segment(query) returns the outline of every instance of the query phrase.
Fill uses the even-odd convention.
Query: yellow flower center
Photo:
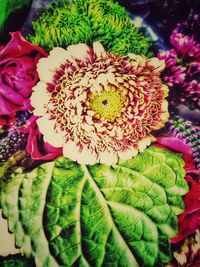
[[[98,93],[94,93],[90,98],[90,107],[96,114],[96,116],[104,120],[110,121],[111,122],[115,121],[116,118],[120,117],[121,114],[124,110],[124,104],[125,100],[123,95],[119,92],[116,91],[114,86],[109,86],[109,87],[103,90],[100,94]]]

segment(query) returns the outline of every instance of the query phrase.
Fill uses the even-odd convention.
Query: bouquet
[[[28,266],[45,267],[68,266],[142,266],[146,267],[175,266],[200,266],[200,119],[200,48],[198,26],[200,16],[196,9],[191,9],[189,2],[186,16],[179,21],[171,21],[169,33],[164,40],[153,32],[153,28],[148,22],[155,2],[148,5],[148,14],[141,16],[130,12],[118,2],[113,0],[60,0],[39,2],[20,1],[0,17],[0,28],[3,38],[0,47],[0,205],[1,211],[0,266]],[[9,23],[24,10],[29,16],[8,34]],[[134,5],[146,8],[146,1],[136,1]],[[8,10],[9,1],[5,1],[2,10]],[[159,22],[162,27],[166,27],[166,21]],[[157,9],[163,4],[157,4]]]

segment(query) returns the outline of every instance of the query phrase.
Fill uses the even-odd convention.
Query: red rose
[[[62,155],[62,148],[56,148],[51,145],[43,140],[43,136],[40,132],[38,127],[36,121],[38,117],[34,116],[33,116],[27,121],[26,126],[25,126],[20,129],[20,132],[27,133],[28,133],[28,137],[26,150],[30,155],[32,159],[39,160],[53,160],[59,156]]]
[[[29,100],[32,91],[32,87],[38,82],[38,75],[36,69],[36,65],[39,59],[44,56],[48,55],[43,49],[26,41],[19,32],[14,32],[10,41],[0,52],[0,115],[8,115],[19,110],[27,109],[30,107]]]

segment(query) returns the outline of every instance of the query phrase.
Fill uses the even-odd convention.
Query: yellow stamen
[[[120,117],[120,116],[123,111],[125,99],[121,92],[117,92],[114,86],[108,85],[110,86],[105,89],[107,90],[103,89],[101,93],[94,93],[90,98],[91,102],[90,103],[90,107],[95,113],[99,115],[101,119],[113,122],[116,118]]]

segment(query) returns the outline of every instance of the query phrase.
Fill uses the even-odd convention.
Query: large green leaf
[[[93,166],[80,165],[66,158],[60,158],[54,162],[46,163],[27,173],[18,168],[17,173],[11,175],[9,182],[2,188],[1,199],[3,212],[9,221],[9,229],[15,234],[17,246],[21,247],[27,256],[34,256],[36,265],[45,267],[68,266],[122,266],[126,267],[143,266],[161,266],[170,259],[170,251],[169,238],[177,235],[177,215],[183,211],[184,207],[181,195],[185,194],[188,190],[187,184],[184,179],[185,173],[183,169],[184,162],[179,154],[175,154],[152,146],[136,157],[126,162],[121,162],[114,166],[110,167],[106,165],[97,164]]]

